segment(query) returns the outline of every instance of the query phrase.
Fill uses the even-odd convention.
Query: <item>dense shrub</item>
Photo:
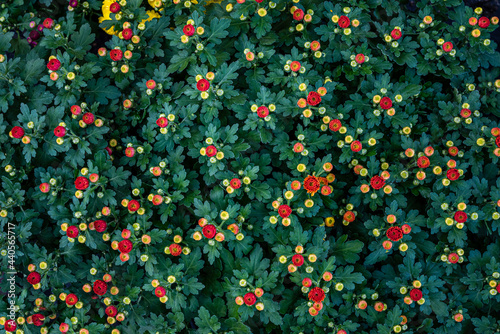
[[[222,1],[138,0],[8,0],[0,5],[0,177],[1,323],[7,332],[26,333],[401,333],[494,333],[499,331],[500,184],[498,163],[500,154],[500,57],[489,37],[500,21],[456,0],[422,0],[415,4],[390,0],[330,2],[306,0],[284,1],[226,0]]]

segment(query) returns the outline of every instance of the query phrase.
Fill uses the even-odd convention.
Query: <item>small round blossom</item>
[[[380,107],[385,110],[390,109],[392,106],[392,100],[388,97],[383,97],[380,101]]]
[[[302,266],[304,262],[304,257],[300,254],[296,254],[292,256],[292,261],[295,266],[298,267]]]
[[[79,190],[84,190],[88,188],[90,183],[88,179],[87,178],[83,176],[78,176],[80,177],[77,177],[74,183],[75,184],[75,188]]]
[[[410,298],[414,301],[418,301],[423,298],[422,297],[423,295],[421,290],[416,288],[413,288],[410,292]]]
[[[208,90],[210,86],[210,82],[208,80],[204,79],[200,79],[197,83],[196,87],[197,87],[198,90],[203,92]]]
[[[96,294],[101,296],[105,294],[107,291],[107,284],[102,280],[96,280],[93,285],[93,290]]]
[[[260,118],[264,118],[268,116],[269,114],[269,109],[265,106],[260,106],[257,110],[257,114]]]
[[[387,230],[386,234],[389,239],[394,242],[401,240],[403,236],[403,232],[401,228],[397,226],[392,226]]]
[[[315,287],[309,292],[308,296],[309,300],[311,300],[314,302],[320,303],[321,302],[325,299],[325,294],[324,290],[319,287]]]
[[[245,294],[243,298],[246,305],[251,306],[255,304],[257,299],[256,295],[254,293],[250,292],[249,292]]]
[[[310,175],[305,178],[303,184],[305,190],[309,193],[313,194],[317,192],[320,188],[320,183],[317,177]]]
[[[377,176],[373,176],[370,181],[370,185],[373,186],[371,187],[377,190],[381,189],[385,184],[385,180],[381,176],[375,175]]]
[[[360,53],[355,56],[355,60],[357,64],[361,64],[365,62],[365,55]]]
[[[195,31],[194,26],[192,24],[188,24],[183,27],[183,33],[187,36],[189,37],[194,35]]]
[[[203,234],[206,238],[211,239],[215,237],[217,231],[215,226],[211,224],[206,224],[208,225],[203,226],[202,232]]]
[[[234,189],[239,189],[241,186],[241,180],[236,178],[232,178],[230,182],[230,186]]]
[[[206,148],[206,153],[207,157],[212,157],[216,155],[217,153],[217,148],[215,146],[211,145]]]
[[[174,256],[179,256],[182,252],[182,247],[179,245],[175,243],[174,243],[169,246],[170,253]]]
[[[318,105],[321,101],[321,97],[317,92],[313,91],[314,92],[309,92],[307,99],[307,103],[312,106],[314,106]]]
[[[62,126],[57,126],[54,130],[54,135],[57,137],[64,137],[66,133],[66,128]]]
[[[292,213],[292,209],[288,205],[284,204],[282,205],[280,205],[278,209],[278,214],[279,212],[280,217],[285,218],[287,218]]]
[[[430,161],[427,157],[423,156],[422,156],[417,159],[417,164],[419,168],[426,168],[430,166]]]
[[[447,178],[452,181],[458,180],[457,179],[461,176],[460,175],[457,169],[453,168],[452,168],[447,171]]]
[[[450,52],[453,48],[453,44],[450,42],[445,42],[442,46],[443,51],[448,52]]]
[[[129,253],[133,248],[133,244],[130,240],[126,239],[121,241],[118,243],[118,248],[121,253]]]
[[[347,16],[343,15],[338,19],[339,28],[348,28],[350,24],[350,20]]]
[[[123,57],[123,52],[121,50],[117,49],[112,49],[114,50],[111,50],[109,54],[110,54],[110,58],[114,61],[118,61],[122,59]]]
[[[454,220],[458,222],[459,223],[463,223],[467,221],[467,214],[463,211],[457,211],[454,215]]]
[[[10,132],[13,138],[19,139],[23,137],[25,133],[24,129],[22,127],[18,126],[14,126]]]
[[[39,283],[41,280],[41,275],[37,272],[33,271],[35,272],[32,272],[28,275],[27,280],[30,284],[34,285]]]
[[[478,21],[478,26],[481,28],[486,28],[490,25],[490,21],[489,18],[485,17],[480,17]]]
[[[56,58],[51,58],[47,64],[47,68],[52,71],[56,71],[60,69],[61,65],[61,62],[57,59]]]
[[[396,40],[400,39],[402,36],[401,30],[397,29],[393,29],[391,32],[391,37]]]

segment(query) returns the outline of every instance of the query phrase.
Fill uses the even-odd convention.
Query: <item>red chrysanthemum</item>
[[[107,291],[107,284],[102,280],[96,280],[93,285],[93,290],[96,294],[101,296],[105,294]]]
[[[15,320],[8,320],[5,322],[4,329],[7,331],[11,332],[15,332],[17,328],[17,324],[16,324]]]
[[[500,147],[500,136],[497,136],[495,139],[495,143],[497,147]]]
[[[195,29],[193,25],[189,24],[188,24],[183,27],[183,33],[187,36],[193,36],[195,32]]]
[[[320,183],[317,177],[310,175],[305,178],[303,182],[304,188],[306,191],[307,189],[307,193],[311,193],[313,194],[317,192],[320,188]]]
[[[309,300],[311,300],[317,303],[319,303],[323,301],[325,297],[325,293],[323,289],[319,287],[315,287],[309,292],[308,296]]]
[[[237,179],[238,178],[235,178],[231,179],[230,183],[231,187],[235,189],[239,189],[241,186],[241,180]]]
[[[54,58],[52,58],[47,64],[47,68],[52,71],[56,71],[60,69],[61,65],[61,62],[58,60]]]
[[[206,148],[206,154],[208,157],[212,157],[216,155],[217,153],[217,148],[215,146],[211,145]]]
[[[169,248],[171,255],[175,256],[179,256],[182,252],[182,247],[179,245],[174,243],[170,245]]]
[[[292,262],[295,266],[299,267],[303,265],[304,261],[304,257],[300,254],[296,254],[292,256]]]
[[[78,297],[74,294],[69,294],[66,296],[66,300],[65,300],[67,305],[72,306],[70,305],[75,305],[78,301]]]
[[[166,289],[163,287],[160,286],[156,287],[155,291],[155,295],[160,298],[166,295]]]
[[[419,301],[422,297],[423,295],[421,290],[416,288],[415,288],[410,291],[410,298],[414,301]]]
[[[215,226],[211,224],[206,224],[208,225],[203,226],[202,232],[205,237],[211,239],[215,237],[217,231]]]
[[[279,215],[283,218],[287,218],[292,213],[292,209],[288,205],[284,204],[279,206],[278,211]]]
[[[128,203],[127,207],[129,211],[135,212],[136,211],[140,208],[140,203],[136,200],[130,200]]]
[[[77,190],[84,190],[88,188],[89,186],[89,181],[86,177],[82,176],[78,176],[80,177],[77,177],[74,183]]]
[[[259,106],[257,110],[257,114],[260,118],[264,118],[269,115],[269,109],[265,106]]]
[[[471,115],[471,110],[467,108],[463,108],[460,113],[461,117],[466,118],[470,117]]]
[[[105,311],[106,315],[110,316],[108,317],[112,317],[116,316],[117,312],[117,308],[114,306],[112,305],[108,305],[110,306],[106,307]]]
[[[130,240],[126,239],[121,241],[118,243],[118,248],[121,253],[129,253],[133,248],[133,244]]]
[[[250,306],[254,305],[257,299],[255,294],[251,292],[249,292],[245,294],[243,299],[246,305]]]
[[[459,223],[465,223],[467,220],[467,214],[463,211],[457,211],[454,215],[454,220],[458,222]]]
[[[38,284],[41,280],[41,275],[37,272],[32,272],[28,275],[27,280],[28,282],[33,285]]]
[[[361,151],[362,147],[362,145],[360,141],[357,140],[352,142],[350,147],[353,152],[357,152]]]
[[[122,34],[123,39],[128,40],[132,39],[133,33],[132,29],[128,28],[124,28],[126,29],[123,29]]]
[[[451,253],[448,255],[448,259],[450,263],[454,263],[453,264],[458,262],[459,258],[458,254],[456,253]]]
[[[46,18],[43,22],[43,24],[44,28],[51,29],[54,25],[54,20],[51,18]]]
[[[132,147],[127,147],[125,150],[125,155],[130,158],[132,158],[135,154],[135,149]]]
[[[392,106],[392,100],[388,97],[383,97],[380,101],[380,107],[385,110],[390,109]]]
[[[292,63],[290,65],[290,69],[294,72],[296,72],[300,70],[301,66],[300,62],[296,61],[292,61]]]
[[[401,228],[397,226],[393,226],[389,228],[386,233],[387,236],[391,241],[396,242],[402,239],[403,235],[403,232]]]
[[[103,220],[98,220],[94,221],[94,227],[97,232],[101,232],[100,233],[105,231],[107,227],[107,223]]]
[[[72,225],[68,227],[66,231],[66,235],[71,238],[76,238],[78,236],[79,232],[79,230],[77,226]]]
[[[329,122],[329,129],[332,131],[337,132],[342,126],[342,124],[340,120],[338,119],[334,119]]]
[[[346,211],[343,216],[343,219],[348,222],[352,222],[354,221],[356,216],[355,216],[354,212],[349,210],[350,211]]]
[[[92,124],[94,121],[94,115],[92,113],[88,112],[82,116],[82,118],[83,122],[88,125]]]
[[[338,23],[340,28],[345,28],[349,27],[350,23],[350,19],[347,16],[343,15],[339,17]]]
[[[480,28],[486,28],[490,25],[490,21],[489,18],[485,17],[481,17],[480,19],[479,17],[478,24]]]
[[[362,53],[355,55],[355,59],[356,63],[361,64],[365,62],[365,58],[364,54],[360,54]]]
[[[113,61],[117,61],[121,60],[123,56],[123,52],[121,50],[117,49],[114,49],[109,52],[110,57]]]
[[[452,181],[458,180],[457,179],[461,176],[460,175],[457,169],[453,168],[452,168],[447,171],[447,178]]]
[[[380,176],[376,175],[377,176],[373,176],[370,181],[370,185],[375,189],[377,190],[382,188],[385,184],[385,180]]]
[[[35,314],[31,316],[32,321],[35,326],[42,326],[45,320],[45,316],[41,314]]]
[[[303,19],[304,15],[304,11],[301,9],[296,9],[293,13],[293,19],[299,21]]]
[[[391,32],[391,37],[396,40],[400,39],[402,37],[402,33],[401,30],[397,29],[393,29]]]
[[[57,126],[54,130],[54,135],[57,137],[64,137],[66,133],[66,128],[62,126]]]
[[[111,13],[115,13],[115,14],[119,12],[121,8],[118,2],[115,2],[110,5],[110,11]]]
[[[157,125],[161,128],[163,128],[167,126],[168,124],[168,119],[165,117],[160,117],[156,122]]]
[[[309,278],[304,278],[302,281],[302,285],[305,287],[310,287],[312,284],[312,280]]]
[[[208,80],[204,79],[200,79],[197,83],[197,85],[196,86],[199,91],[206,91],[208,90],[210,86],[210,82]]]
[[[321,97],[317,92],[313,91],[311,92],[309,92],[307,99],[307,103],[312,106],[314,106],[318,105],[321,101]]]
[[[419,168],[425,168],[429,167],[430,163],[430,161],[427,157],[423,156],[422,156],[417,159],[417,164]]]
[[[449,52],[453,49],[453,45],[452,42],[445,42],[442,46],[443,51],[448,52]]]
[[[23,128],[19,126],[14,126],[11,131],[12,137],[19,139],[23,137],[25,133],[25,132]]]

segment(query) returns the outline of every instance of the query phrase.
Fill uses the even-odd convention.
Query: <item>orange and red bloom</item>
[[[308,296],[309,300],[311,300],[314,302],[318,303],[322,302],[325,298],[325,293],[323,289],[319,287],[315,287],[309,292]]]

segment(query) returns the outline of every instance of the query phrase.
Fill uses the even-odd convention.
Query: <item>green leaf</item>
[[[202,306],[198,312],[198,316],[194,320],[198,328],[197,332],[202,334],[217,333],[221,326],[221,325],[218,319],[215,315],[211,316],[209,312],[206,308]]]

